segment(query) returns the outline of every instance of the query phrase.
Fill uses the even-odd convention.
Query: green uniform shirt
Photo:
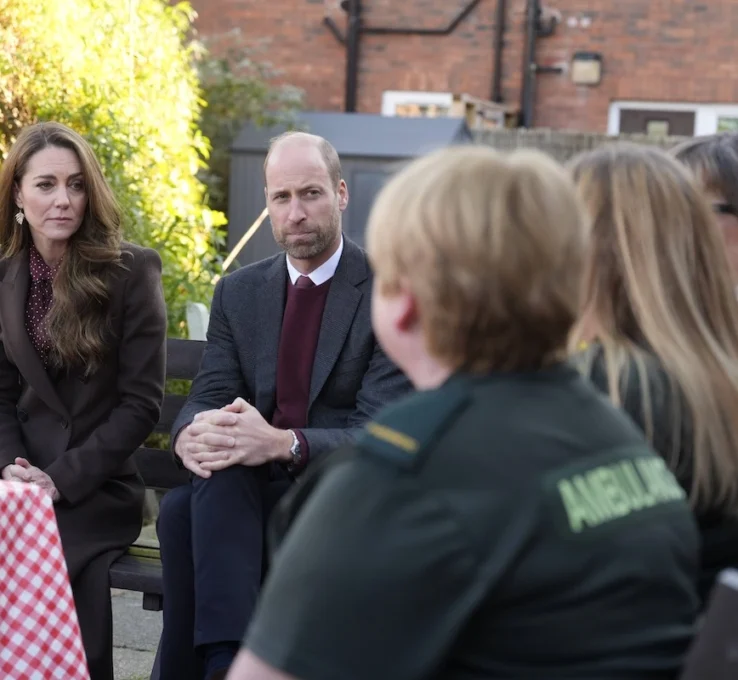
[[[274,524],[284,534],[245,645],[266,662],[304,680],[388,680],[496,678],[618,680],[675,677],[691,637],[697,605],[698,536],[684,492],[629,419],[614,408],[569,366],[559,365],[542,372],[481,377],[455,376],[437,390],[418,393],[384,410],[351,451],[334,456],[284,500]]]

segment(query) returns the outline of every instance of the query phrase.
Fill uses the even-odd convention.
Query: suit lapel
[[[6,272],[0,287],[0,315],[2,323],[3,341],[23,378],[49,407],[68,418],[68,412],[58,395],[51,380],[38,354],[32,344],[25,327],[25,309],[28,292],[30,277],[27,255],[23,252],[8,261]]]
[[[287,270],[284,256],[276,259],[265,275],[264,287],[259,293],[257,307],[258,323],[257,364],[255,368],[256,385],[255,402],[254,406],[262,413],[272,413],[276,402],[276,372],[280,337],[285,304]]]
[[[367,265],[360,248],[344,237],[344,250],[330,286],[322,319],[311,378],[309,401],[309,408],[322,389],[340,354],[350,330],[363,293],[355,286],[367,278]]]

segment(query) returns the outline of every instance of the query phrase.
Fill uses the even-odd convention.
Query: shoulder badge
[[[455,384],[430,391],[418,392],[386,408],[379,413],[375,420],[367,424],[356,441],[360,451],[385,459],[399,467],[410,468],[416,465],[423,452],[466,406],[470,398],[469,393],[464,385]]]

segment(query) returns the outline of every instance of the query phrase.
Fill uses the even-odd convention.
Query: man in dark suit
[[[370,314],[372,276],[365,253],[341,233],[341,215],[349,201],[336,150],[324,139],[304,133],[287,133],[274,140],[265,163],[265,193],[274,236],[286,253],[249,265],[222,279],[215,288],[205,353],[187,402],[173,428],[173,451],[192,475],[192,483],[168,493],[162,504],[158,526],[163,566],[164,624],[160,654],[162,678],[224,678],[254,609],[264,569],[263,531],[271,508],[308,463],[352,438],[377,409],[411,389],[408,380],[384,354],[372,333]]]

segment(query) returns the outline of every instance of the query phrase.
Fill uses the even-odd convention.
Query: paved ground
[[[114,646],[115,680],[148,680],[152,668],[161,631],[162,619],[161,612],[149,612],[142,609],[142,594],[124,591],[112,590],[114,626]]]
[[[134,592],[112,589],[114,629],[114,648],[115,680],[149,680],[162,627],[162,613],[145,611],[142,607],[143,594]],[[149,525],[143,529],[137,542],[144,545],[156,545],[155,526]]]

